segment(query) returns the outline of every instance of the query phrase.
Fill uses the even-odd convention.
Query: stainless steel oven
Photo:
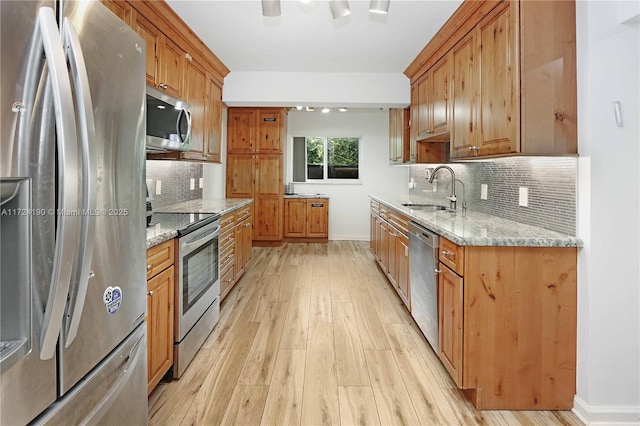
[[[219,246],[220,224],[219,217],[215,216],[178,232],[178,245],[179,278],[176,286],[175,303],[174,358],[173,377],[178,379],[182,374],[217,323],[219,318],[219,295],[220,291],[219,268]]]

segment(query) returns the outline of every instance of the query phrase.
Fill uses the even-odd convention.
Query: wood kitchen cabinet
[[[286,108],[228,108],[228,131],[226,195],[231,198],[254,198],[253,217],[253,244],[269,245],[282,243],[283,235],[283,161],[282,148],[285,135]]]
[[[220,222],[221,226],[220,247],[220,273],[221,287],[220,291],[222,301],[244,273],[251,258],[251,253],[252,241],[251,237],[252,229],[252,205],[248,205],[226,214],[222,216]]]
[[[102,5],[103,4],[117,16],[128,25],[130,24],[131,16],[131,12],[132,8],[126,1],[122,0],[101,0]]]
[[[170,240],[147,250],[147,336],[148,394],[152,391],[173,364],[174,298],[175,273],[174,264],[174,241]]]
[[[576,282],[577,248],[531,247],[459,246],[441,236],[440,240],[438,288],[440,359],[456,383],[466,394],[478,409],[522,409],[555,410],[572,408],[575,390],[576,346]]]
[[[160,89],[175,97],[181,98],[183,94],[183,84],[185,65],[185,52],[174,42],[165,36],[161,30],[143,15],[135,9],[132,10],[131,27],[146,41],[146,74],[147,84],[151,85]]]
[[[325,198],[286,198],[284,201],[284,236],[290,241],[300,241],[301,239],[307,241],[328,241],[329,200]]]
[[[464,2],[405,71],[412,83],[412,136],[419,140],[435,133],[449,134],[450,159],[464,159],[520,154],[533,155],[569,155],[577,153],[577,101],[576,92],[575,1],[540,2],[507,0],[501,1]],[[418,144],[418,163],[421,150],[433,154],[436,150],[434,144]],[[450,84],[443,84],[448,74]],[[444,97],[449,93],[450,101]]]
[[[409,219],[405,216],[386,207],[375,201],[371,200],[371,248],[378,263],[405,305],[411,311],[409,272],[408,225]]]

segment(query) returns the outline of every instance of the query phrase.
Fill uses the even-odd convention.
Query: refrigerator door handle
[[[95,148],[91,145],[95,139],[95,126],[93,114],[93,106],[86,66],[79,38],[73,24],[65,17],[62,29],[63,41],[70,66],[72,79],[76,94],[76,104],[78,116],[79,132],[81,144],[82,176],[82,206],[80,240],[78,254],[77,273],[72,290],[69,316],[70,320],[65,331],[65,347],[69,347],[76,337],[81,318],[87,292],[89,280],[93,275],[90,270],[94,246],[97,182],[96,159]]]
[[[78,162],[76,125],[73,98],[65,57],[53,9],[43,6],[38,12],[37,27],[40,33],[49,71],[49,79],[52,89],[55,114],[58,160],[58,181],[59,209],[56,216],[57,222],[56,237],[50,289],[44,315],[43,327],[41,337],[40,358],[44,360],[50,359],[54,356],[64,314],[77,248],[79,220],[78,214]]]
[[[117,397],[125,388],[131,375],[134,372],[138,359],[144,351],[141,348],[140,344],[144,338],[143,334],[138,340],[132,348],[128,355],[124,365],[121,368],[121,372],[119,376],[111,387],[106,393],[104,397],[97,403],[93,409],[79,425],[88,426],[96,425],[105,415],[109,411]]]

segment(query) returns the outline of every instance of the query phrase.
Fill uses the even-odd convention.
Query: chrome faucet
[[[433,181],[437,173],[440,169],[446,169],[450,172],[452,176],[451,195],[445,198],[450,199],[450,207],[452,210],[456,210],[456,203],[457,199],[455,191],[455,182],[456,180],[454,171],[449,166],[442,165],[435,168],[432,173],[428,181],[429,183],[433,183]]]

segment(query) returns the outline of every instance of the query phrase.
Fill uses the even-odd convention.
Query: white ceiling
[[[260,0],[219,0],[211,1],[179,0],[166,1],[231,71],[314,72],[344,73],[361,72],[384,73],[402,73],[442,25],[460,4],[461,0],[391,0],[388,15],[376,15],[368,12],[369,0],[349,0],[352,13],[346,17],[333,20],[327,0],[317,0],[304,4],[296,0],[281,0],[281,17],[263,17]]]

